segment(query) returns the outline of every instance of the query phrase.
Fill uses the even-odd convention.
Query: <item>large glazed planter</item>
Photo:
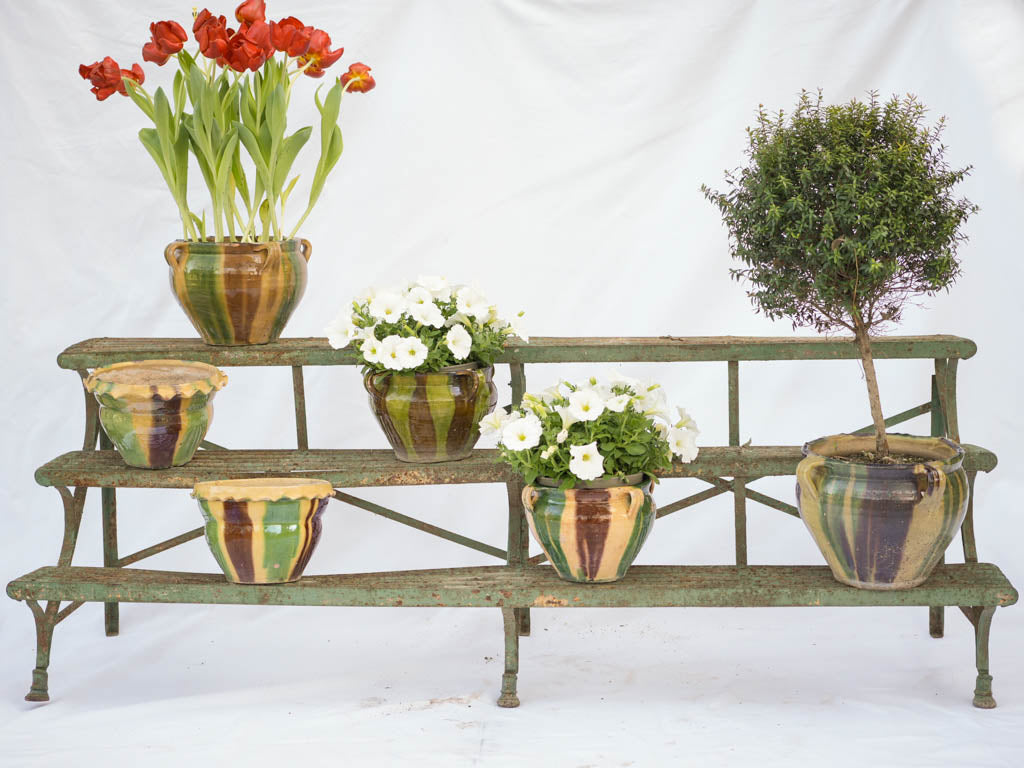
[[[310,243],[302,238],[284,241],[261,243],[175,241],[166,247],[165,257],[169,266],[172,289],[186,314],[205,342],[212,345],[233,345],[262,344],[278,339],[291,315],[302,297],[307,283],[307,263],[311,254]]]
[[[618,479],[579,484],[575,489],[563,490],[545,485],[525,486],[522,495],[530,530],[559,576],[568,581],[589,583],[612,582],[621,579],[635,559],[651,530],[656,516],[656,507],[651,494],[652,481],[638,474],[625,479],[631,484],[625,485]]]
[[[203,363],[177,360],[149,360],[137,362],[124,362],[97,369],[85,380],[85,387],[100,402],[99,417],[103,429],[125,462],[132,467],[159,469],[182,465],[190,461],[207,432],[213,415],[212,399],[217,391],[227,384],[227,376],[214,366]]]
[[[926,581],[963,522],[969,494],[966,472],[962,469],[963,449],[946,438],[888,435],[891,452],[922,458],[919,463],[886,465],[846,462],[832,458],[874,450],[874,436],[837,435],[821,438],[804,445],[804,458],[797,467],[797,496],[801,516],[838,581],[858,588],[880,590],[910,589]]]
[[[284,477],[200,482],[194,487],[193,496],[198,500],[205,522],[205,537],[212,552],[228,581],[244,584],[270,584],[297,581],[305,569],[321,535],[321,515],[333,491],[331,484],[323,480]]]
[[[484,367],[473,364],[446,368],[434,373],[405,373],[397,372],[369,373],[363,378],[372,409],[399,460],[417,463],[433,463],[467,458],[480,437],[479,421],[494,409],[497,402],[497,392],[493,379],[493,366]]]

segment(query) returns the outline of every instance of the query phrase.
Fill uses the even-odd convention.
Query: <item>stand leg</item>
[[[942,638],[944,635],[944,606],[929,606],[929,632],[931,637],[936,638]],[[940,561],[940,565],[945,562],[944,554]]]
[[[55,626],[57,617],[58,602],[48,602],[45,611],[35,600],[29,600],[25,602],[31,610],[35,620],[37,643],[37,651],[36,664],[32,674],[32,683],[25,700],[31,702],[44,702],[49,701],[48,688],[48,669],[53,630]]]
[[[498,706],[506,708],[514,708],[520,706],[520,701],[517,695],[517,678],[519,666],[519,630],[515,609],[507,608],[501,608],[504,624],[505,656],[505,667],[502,679],[500,696],[497,701]]]
[[[978,672],[973,702],[975,707],[990,709],[996,707],[996,702],[992,695],[992,677],[989,673],[989,636],[991,623],[996,607],[989,606],[976,609],[977,622],[975,626],[976,644],[976,663]]]
[[[116,493],[114,488],[101,488],[102,514],[103,560],[105,567],[117,567],[118,563],[117,528]],[[106,636],[117,636],[119,632],[119,604],[115,602],[104,603],[104,623]]]
[[[518,629],[518,634],[521,636],[529,636],[531,631],[530,614],[530,608],[514,608]]]

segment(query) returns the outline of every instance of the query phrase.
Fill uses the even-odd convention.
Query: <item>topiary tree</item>
[[[953,189],[970,172],[970,166],[952,171],[943,158],[945,148],[939,141],[945,118],[930,128],[922,124],[926,109],[912,95],[880,103],[874,91],[867,102],[854,100],[842,105],[824,105],[820,89],[815,97],[803,90],[792,114],[771,116],[760,106],[755,127],[749,128],[748,166],[726,175],[727,190],[720,192],[701,186],[705,196],[719,208],[730,234],[731,254],[745,265],[731,271],[733,278],[750,284],[748,294],[756,308],[771,319],[790,317],[794,327],[810,326],[823,333],[845,328],[852,331],[862,359],[876,435],[876,458],[884,461],[889,452],[870,340],[871,331],[898,321],[909,298],[920,294],[931,295],[952,285],[960,271],[956,247],[966,238],[960,227],[977,206],[953,195]]]

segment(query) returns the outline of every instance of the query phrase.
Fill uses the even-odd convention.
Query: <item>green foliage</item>
[[[795,326],[809,326],[824,332],[842,327],[864,331],[887,322],[898,322],[908,298],[918,294],[931,295],[951,285],[960,272],[956,246],[966,238],[960,226],[978,208],[966,199],[954,197],[953,190],[971,168],[949,169],[940,140],[944,119],[931,128],[923,124],[926,109],[913,96],[881,103],[873,92],[867,102],[827,105],[804,90],[789,118],[781,111],[774,117],[760,107],[755,127],[749,128],[748,166],[726,175],[727,190],[721,193],[702,186],[705,196],[719,208],[730,234],[732,254],[746,266],[730,270],[735,279],[747,282],[752,303],[769,318],[789,317]]]

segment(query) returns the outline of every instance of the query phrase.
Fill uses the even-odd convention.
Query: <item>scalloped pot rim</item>
[[[921,461],[917,463],[880,464],[863,462],[854,462],[860,465],[872,467],[872,471],[881,470],[904,471],[915,466],[926,464],[950,472],[955,471],[962,463],[965,453],[960,445],[946,437],[916,436],[900,433],[886,433],[891,451],[920,457]],[[826,463],[848,465],[833,458],[873,450],[875,445],[875,435],[836,434],[819,438],[806,442],[802,450],[804,457],[818,456],[825,459]]]
[[[222,389],[228,382],[227,375],[214,366],[203,362],[171,359],[155,359],[149,360],[120,362],[96,369],[83,383],[88,392],[98,395],[106,395],[116,399],[133,400],[151,400],[154,395],[166,400],[176,397],[191,397],[199,393],[207,394]]]
[[[210,501],[271,501],[327,498],[333,496],[334,489],[330,482],[321,479],[284,477],[267,477],[263,478],[230,479],[199,482],[195,485],[192,494],[194,498]]]

